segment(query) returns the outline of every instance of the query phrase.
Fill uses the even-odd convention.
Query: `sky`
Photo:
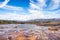
[[[0,0],[0,20],[12,20],[23,21],[35,19],[47,19],[56,18],[60,18],[60,0]]]

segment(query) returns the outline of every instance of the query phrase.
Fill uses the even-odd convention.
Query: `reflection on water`
[[[8,39],[8,37],[12,37],[12,40],[14,37],[14,40],[29,40],[27,39],[32,40],[56,40],[60,39],[60,35],[59,37],[60,34],[60,31],[59,30],[57,31],[53,31],[55,30],[51,31],[47,29],[50,27],[44,26],[39,26],[32,24],[5,24],[3,25],[4,24],[0,25],[0,37],[4,37]],[[0,40],[4,40],[2,39],[0,39]]]
[[[3,24],[5,25],[0,25],[0,32],[5,32],[11,30],[13,30],[18,31],[22,29],[27,32],[27,31],[32,30],[38,30],[43,28],[41,27],[36,25],[30,24]]]

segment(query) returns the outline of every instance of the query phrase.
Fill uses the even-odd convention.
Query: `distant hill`
[[[0,24],[18,24],[22,22],[10,20],[0,20]]]
[[[32,19],[34,20],[23,21],[19,21],[7,20],[0,20],[0,24],[34,24],[42,26],[55,26],[59,25],[60,27],[60,19]]]
[[[55,22],[60,22],[60,19],[32,19],[34,20],[29,20],[25,22],[48,22],[46,21]]]
[[[36,24],[42,26],[58,26],[59,25],[60,27],[60,19],[36,19],[32,20],[26,21],[26,23]]]

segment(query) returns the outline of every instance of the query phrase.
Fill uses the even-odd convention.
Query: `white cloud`
[[[8,11],[4,13],[6,14],[0,14],[0,20],[16,20],[23,21],[29,19],[29,16],[27,15],[22,15],[22,13],[25,14],[25,10],[21,7],[18,7],[6,5],[7,6],[2,7],[2,9],[13,11],[14,12],[10,12]],[[19,11],[21,12],[18,12]]]
[[[0,8],[4,7],[9,1],[10,0],[5,0],[5,1],[0,3]]]
[[[31,15],[34,15],[30,17],[33,17],[34,19],[36,19],[38,18],[41,19],[41,18],[59,18],[59,16],[60,14],[59,13],[60,10],[52,11],[52,10],[57,9],[59,6],[60,1],[59,0],[57,0],[57,2],[56,2],[56,0],[53,0],[51,2],[53,2],[53,3],[50,3],[50,7],[44,9],[44,7],[46,7],[47,5],[46,5],[46,0],[37,0],[37,3],[34,2],[33,0],[31,0],[31,2],[30,2],[30,9],[29,10],[30,13],[31,13]],[[50,9],[51,11],[49,11]],[[57,4],[56,4],[57,3]],[[48,5],[49,6],[49,5]],[[57,14],[58,13],[58,14]]]
[[[51,3],[49,9],[48,7],[47,10],[42,8],[48,6],[44,3],[47,1],[43,0],[36,0],[39,2],[36,3],[32,0],[30,0],[30,8],[27,10],[30,11],[26,13],[27,15],[21,15],[22,12],[25,13],[25,10],[21,7],[18,7],[6,5],[3,7],[1,8],[8,10],[13,10],[15,12],[10,13],[12,12],[7,12],[6,14],[2,14],[0,15],[0,19],[9,20],[16,20],[23,21],[33,19],[38,19],[51,18],[59,18],[60,13],[59,15],[60,10],[54,11],[48,11],[48,10],[52,10],[57,9],[55,8],[59,6],[53,7],[56,5],[54,0],[54,5],[52,7],[51,4],[52,5]],[[31,13],[31,14],[27,14],[29,13]],[[58,0],[58,1],[59,1],[60,0]],[[58,3],[57,4],[58,6]],[[21,12],[18,12],[19,11]],[[58,13],[58,14],[57,15],[57,13]],[[52,1],[53,1],[53,0],[52,0]]]
[[[23,8],[22,7],[18,7],[6,5],[6,6],[3,7],[3,9],[10,10],[23,10]]]
[[[22,20],[23,22],[23,18],[25,21],[26,19],[26,17],[24,15],[20,15],[15,13],[6,13],[4,16],[3,14],[1,15],[0,16],[1,21],[2,19],[5,20],[17,20],[21,21]],[[25,18],[25,19],[24,19],[24,18]]]
[[[60,0],[52,0],[51,2],[53,3],[50,3],[50,8],[48,9],[53,10],[59,8],[60,8]]]

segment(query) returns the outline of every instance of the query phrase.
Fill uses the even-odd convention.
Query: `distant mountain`
[[[25,23],[34,24],[42,26],[60,26],[60,19],[53,18],[55,19],[35,19],[26,21]]]
[[[36,19],[25,21],[28,22],[48,22],[46,21],[55,22],[60,22],[60,17],[59,19],[55,18],[53,19]]]
[[[12,23],[16,24],[20,24],[31,23],[43,22],[60,22],[60,19],[54,19],[56,18],[52,19],[36,19],[25,21],[19,21],[7,20],[0,20],[0,24],[14,24]]]

